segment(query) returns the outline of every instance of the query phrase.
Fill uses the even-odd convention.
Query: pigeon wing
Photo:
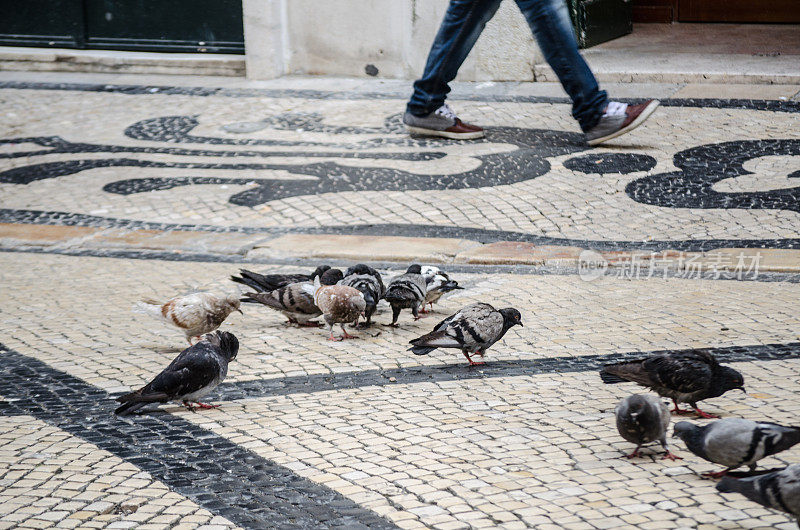
[[[659,355],[644,360],[642,366],[656,386],[662,387],[683,393],[689,394],[706,389],[711,383],[713,375],[713,369],[706,356],[688,355]]]

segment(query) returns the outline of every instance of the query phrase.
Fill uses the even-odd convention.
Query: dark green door
[[[0,0],[0,45],[57,47],[149,51],[227,53],[244,53],[241,0]]]
[[[632,32],[632,0],[567,0],[580,48],[587,48],[622,36]]]

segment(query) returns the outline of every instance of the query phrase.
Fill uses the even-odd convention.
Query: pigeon
[[[198,408],[215,408],[219,406],[202,403],[198,401],[218,386],[227,377],[228,363],[236,358],[239,347],[238,339],[231,333],[218,331],[216,333],[206,334],[202,340],[181,352],[171,363],[148,384],[136,391],[117,398],[123,404],[114,411],[118,415],[127,415],[143,407],[149,403],[165,403],[171,401],[181,402],[188,410],[194,411]]]
[[[725,470],[704,475],[714,478],[718,478],[743,465],[749,466],[751,472],[755,470],[757,461],[761,459],[788,449],[800,442],[800,427],[790,427],[768,422],[760,422],[739,418],[725,418],[701,427],[686,421],[678,422],[674,428],[674,434],[683,440],[690,451],[705,460],[725,466]]]
[[[414,264],[409,267],[405,273],[392,279],[387,286],[386,293],[384,297],[391,306],[393,313],[393,318],[391,326],[396,326],[398,317],[402,309],[407,308],[411,308],[415,320],[419,320],[419,308],[424,302],[426,294],[426,283],[424,278],[421,273],[421,265]]]
[[[326,322],[330,327],[329,340],[342,340],[356,337],[347,333],[344,326],[345,323],[357,324],[359,316],[365,311],[366,302],[363,294],[355,288],[343,285],[333,285],[327,286],[321,285],[319,278],[315,278],[314,284],[304,284],[303,289],[312,296],[315,304],[321,311]],[[341,337],[337,339],[333,337],[333,327],[334,323],[339,323],[343,333]]]
[[[232,311],[241,311],[239,298],[234,295],[218,296],[208,292],[198,292],[173,298],[162,304],[153,300],[144,300],[137,304],[135,311],[145,313],[183,330],[189,343],[194,336],[199,339],[202,335],[217,330]]]
[[[723,493],[731,493],[736,492],[763,506],[786,512],[800,519],[800,464],[793,464],[781,470],[752,477],[737,479],[729,476],[723,478],[716,486],[717,490]]]
[[[616,425],[621,436],[629,442],[636,444],[636,449],[625,457],[630,458],[641,456],[640,449],[642,445],[658,440],[666,452],[661,459],[683,459],[671,453],[667,445],[666,435],[670,420],[670,414],[668,406],[658,398],[652,395],[634,394],[622,400],[615,409]]]
[[[425,266],[421,268],[421,273],[425,279],[426,283],[426,295],[421,312],[426,313],[425,304],[431,304],[431,313],[433,310],[433,304],[437,302],[446,293],[458,289],[463,289],[463,287],[459,286],[457,281],[450,279],[447,273],[434,266]]]
[[[318,327],[318,323],[308,321],[321,315],[322,311],[314,304],[313,296],[303,289],[304,284],[309,286],[308,282],[300,282],[287,285],[271,292],[253,293],[245,293],[242,302],[256,302],[281,312],[287,317],[289,323],[293,323],[303,326]],[[342,274],[338,269],[329,269],[320,276],[320,284],[325,285],[334,285],[341,278]]]
[[[347,269],[342,280],[337,284],[353,287],[362,292],[366,303],[364,328],[371,325],[371,318],[377,307],[378,302],[384,295],[386,291],[381,275],[377,270],[364,264],[359,264]]]
[[[486,303],[476,303],[467,306],[439,323],[432,332],[410,341],[411,346],[410,351],[417,355],[425,355],[438,348],[459,348],[472,366],[485,363],[473,361],[470,354],[477,354],[483,357],[487,349],[503,337],[508,330],[515,325],[523,326],[519,311],[514,308],[506,308],[498,310]]]
[[[302,274],[270,274],[264,275],[244,269],[240,269],[240,276],[231,276],[230,279],[235,282],[245,285],[258,292],[271,292],[292,283],[308,282],[312,282],[315,277],[320,276],[332,267],[325,265],[317,267],[310,275]]]
[[[661,396],[672,399],[675,405],[674,413],[681,414],[691,413],[691,411],[679,409],[678,402],[688,403],[701,418],[716,418],[717,416],[703,412],[697,406],[698,401],[720,396],[729,390],[736,389],[744,390],[743,375],[732,368],[720,365],[714,356],[701,350],[683,352],[658,354],[648,358],[618,363],[604,366],[600,373],[602,381],[607,384],[613,384],[625,382],[634,382],[642,386],[649,387]]]

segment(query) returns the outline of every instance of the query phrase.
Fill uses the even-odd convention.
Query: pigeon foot
[[[623,456],[623,458],[631,459],[634,458],[641,457],[642,455],[639,449],[636,449],[631,453]]]
[[[696,413],[697,417],[707,419],[717,419],[721,417],[722,416],[714,414],[708,413],[707,413],[697,408],[694,412]]]
[[[667,459],[674,461],[679,460],[684,458],[675,455],[669,451],[667,451],[661,458],[662,460]]]
[[[701,474],[701,477],[714,479],[718,479],[723,477],[723,476],[727,475],[729,470],[725,470],[716,472],[709,472]]]

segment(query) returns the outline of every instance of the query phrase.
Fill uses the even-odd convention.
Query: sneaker
[[[593,146],[617,137],[630,131],[637,127],[651,115],[659,105],[659,101],[652,99],[637,105],[630,105],[618,102],[609,102],[603,115],[597,125],[585,133],[588,145]]]
[[[485,136],[484,130],[480,127],[464,123],[460,120],[448,105],[444,104],[433,112],[425,116],[416,116],[407,111],[402,118],[408,133],[429,136],[434,136],[459,140],[479,139]]]

